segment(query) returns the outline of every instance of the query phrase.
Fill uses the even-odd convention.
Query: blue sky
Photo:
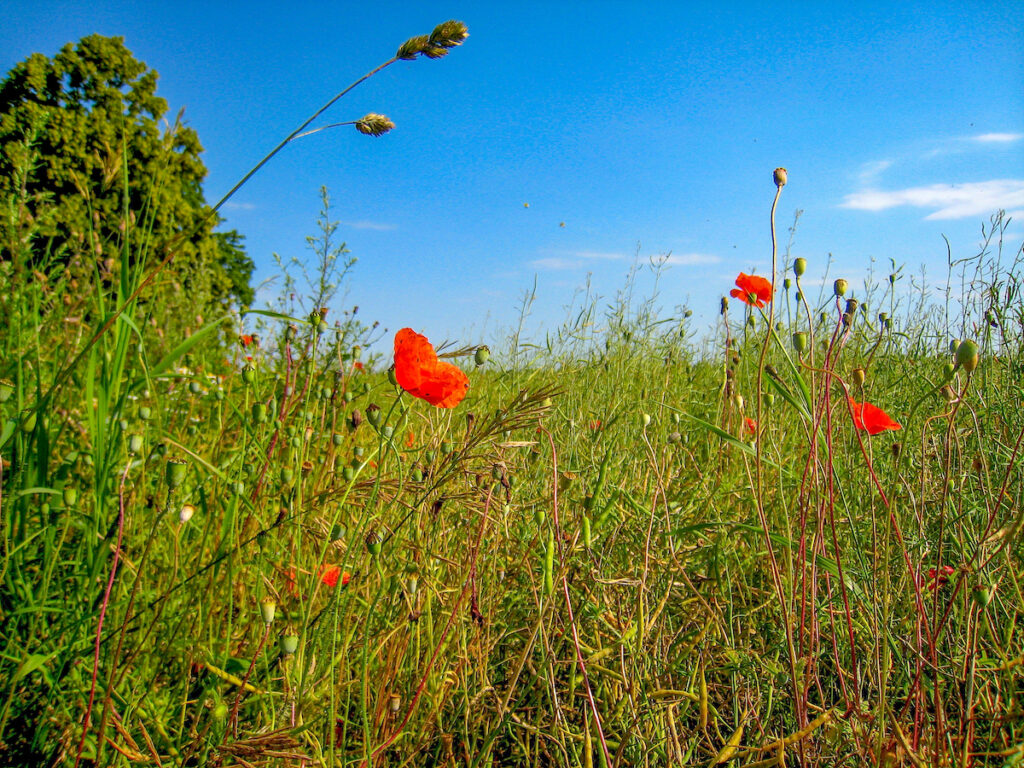
[[[291,144],[235,197],[225,212],[228,224],[244,234],[261,283],[275,276],[272,255],[305,257],[305,236],[314,233],[321,184],[330,188],[340,236],[358,259],[348,303],[392,330],[408,324],[437,340],[494,341],[517,321],[521,298],[537,279],[537,299],[527,325],[535,334],[562,321],[565,307],[590,274],[594,292],[612,297],[636,259],[672,254],[660,282],[660,304],[690,306],[698,323],[709,328],[738,271],[770,270],[769,213],[776,165],[790,169],[777,218],[783,239],[797,209],[802,210],[792,254],[809,259],[809,274],[843,275],[859,288],[872,262],[882,278],[892,258],[908,272],[945,280],[946,235],[957,258],[976,254],[983,224],[998,207],[1011,211],[1010,252],[1024,237],[1024,16],[1014,2],[824,4],[566,2],[213,3],[61,2],[5,2],[0,57],[4,72],[33,51],[53,55],[65,43],[94,32],[124,36],[133,54],[160,73],[158,92],[197,130],[205,149],[207,199],[214,201],[282,138],[340,89],[391,56],[402,41],[452,17],[466,22],[471,37],[445,59],[396,63],[337,103],[320,123],[353,120],[371,111],[387,114],[398,127],[376,140],[347,128],[324,131]]]

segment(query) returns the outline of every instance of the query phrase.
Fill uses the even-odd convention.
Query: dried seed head
[[[788,178],[787,169],[780,167],[774,170],[773,179],[776,186],[780,188],[786,185]]]
[[[386,116],[375,113],[369,113],[356,121],[355,126],[357,130],[366,135],[377,137],[382,135],[392,130],[396,125]]]
[[[421,35],[409,39],[401,45],[396,54],[396,58],[402,60],[413,60],[429,46],[429,36],[425,35]]]
[[[428,41],[430,45],[445,48],[451,48],[460,45],[464,40],[468,38],[468,28],[463,22],[455,20],[450,20],[438,25],[431,33]]]

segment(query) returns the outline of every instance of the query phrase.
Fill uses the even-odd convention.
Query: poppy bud
[[[776,186],[780,188],[786,185],[788,178],[787,169],[780,167],[774,170],[773,179]]]
[[[722,297],[720,307],[720,314],[723,315],[727,314],[728,308],[728,300],[726,297]]]
[[[544,524],[546,517],[545,511],[541,506],[537,506],[534,511],[534,519],[537,526],[540,527]]]
[[[165,476],[166,482],[170,490],[174,490],[181,486],[185,479],[187,470],[187,465],[184,460],[178,459],[169,459],[166,465],[165,472]]]
[[[774,393],[766,392],[763,396],[763,402],[766,407],[770,408],[774,405],[775,397]]]
[[[293,634],[285,635],[281,638],[281,649],[284,656],[291,656],[296,652],[299,640],[298,636]]]
[[[733,403],[739,411],[743,411],[744,407],[744,399],[742,395],[738,394],[733,395]]]
[[[371,530],[366,534],[365,542],[368,552],[375,557],[381,553],[382,547],[382,539],[379,533],[375,530]]]
[[[784,290],[788,292],[792,286],[792,282],[790,278],[786,277],[783,281]]]
[[[489,359],[490,355],[490,349],[486,346],[481,346],[476,349],[474,356],[475,365],[480,366],[486,363]]]
[[[894,284],[896,280],[896,274],[894,273],[890,273],[889,278],[890,285],[894,285]]]
[[[866,371],[862,368],[855,368],[850,375],[855,386],[859,388],[863,387],[866,379]]]
[[[954,365],[948,361],[943,365],[942,374],[943,381],[949,381],[952,379],[954,371]]]
[[[949,352],[955,356],[960,345],[960,339],[955,338],[950,340],[949,347]]]
[[[793,348],[798,354],[802,354],[807,349],[808,341],[808,336],[806,332],[795,332],[792,337]]]
[[[847,291],[848,287],[848,282],[844,279],[841,278],[834,281],[834,294],[836,297],[840,297],[844,296]]]
[[[282,467],[279,473],[279,478],[281,485],[287,487],[291,485],[294,479],[294,471],[288,467]]]
[[[276,612],[276,602],[271,599],[265,599],[260,604],[260,611],[263,622],[268,626],[272,624],[274,620]]]
[[[179,522],[183,524],[187,523],[193,516],[195,512],[195,507],[190,504],[183,504],[179,511]]]
[[[651,416],[644,412],[641,416],[642,427],[647,427],[651,422]]]
[[[880,324],[884,325],[888,318],[888,313],[880,312],[878,315],[878,320]]]
[[[795,260],[793,266],[793,271],[797,278],[801,277],[806,271],[807,262],[805,258],[800,257]]]
[[[958,347],[956,351],[956,361],[967,373],[971,373],[977,368],[979,361],[979,350],[977,344],[970,340],[964,340]]]
[[[979,608],[984,609],[988,606],[991,601],[991,589],[987,585],[979,583],[972,588],[972,599]]]
[[[294,324],[290,324],[285,331],[285,341],[290,342],[294,341],[296,337],[298,332],[298,327]]]
[[[366,410],[366,417],[368,422],[374,427],[378,427],[380,424],[382,419],[382,415],[380,407],[371,403]]]
[[[253,404],[251,411],[252,418],[255,423],[263,423],[267,421],[268,410],[266,404],[261,402],[258,402]]]

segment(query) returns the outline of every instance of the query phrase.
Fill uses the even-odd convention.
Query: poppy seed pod
[[[773,179],[776,186],[780,188],[786,185],[788,180],[788,174],[786,168],[779,167],[774,170],[773,175]]]
[[[375,557],[381,553],[382,547],[382,538],[376,530],[371,530],[366,534],[365,542],[368,552]]]
[[[71,487],[67,487],[63,489],[62,497],[65,508],[72,508],[76,506],[78,495],[77,489]]]
[[[133,434],[128,439],[127,447],[129,454],[137,455],[142,451],[143,445],[143,439],[141,435]]]
[[[193,516],[195,512],[195,507],[190,504],[183,504],[179,511],[179,522],[182,524],[187,523]]]
[[[834,294],[836,297],[840,297],[844,296],[848,289],[848,282],[844,279],[841,278],[834,281]]]
[[[382,418],[381,408],[375,404],[371,403],[366,410],[366,417],[368,422],[374,427],[378,427],[380,425]]]
[[[274,620],[276,612],[276,602],[271,599],[265,599],[260,604],[260,611],[263,622],[268,626],[272,624]]]
[[[254,383],[256,379],[256,368],[251,364],[246,364],[242,370],[242,379],[245,384],[250,385]]]
[[[800,257],[795,260],[793,265],[793,269],[794,273],[797,278],[801,277],[806,271],[807,262],[805,258]]]
[[[792,286],[792,282],[790,278],[786,277],[783,281],[783,286],[784,290],[788,292]]]
[[[720,314],[723,315],[727,314],[728,308],[728,300],[726,297],[722,297],[721,301],[720,310]]]
[[[143,406],[139,408],[138,414],[141,420],[145,421],[149,421],[152,417],[152,413],[151,409],[147,406]]]
[[[799,354],[802,354],[807,349],[808,343],[808,334],[805,332],[795,332],[792,337],[792,342],[794,350]]]
[[[474,356],[474,361],[477,366],[480,366],[486,363],[489,359],[490,355],[490,349],[486,346],[481,346],[476,349]]]
[[[293,634],[285,635],[281,638],[281,650],[284,656],[291,656],[296,652],[299,640],[298,636]]]
[[[847,299],[845,312],[851,315],[855,313],[860,303],[854,298]]]
[[[187,465],[184,460],[178,459],[169,459],[166,465],[165,472],[165,476],[166,482],[170,490],[174,490],[181,486],[185,479],[187,470]]]
[[[947,382],[952,379],[954,371],[954,365],[948,361],[943,365],[942,374],[943,380]]]
[[[286,487],[291,485],[294,479],[294,471],[288,467],[282,467],[279,473],[279,478],[281,485]]]
[[[977,368],[979,361],[979,349],[976,343],[971,340],[964,340],[959,345],[956,351],[956,363],[962,367],[968,374]]]
[[[253,404],[251,411],[252,418],[255,423],[264,423],[267,419],[268,410],[266,404],[261,402],[258,402]]]
[[[855,386],[859,388],[864,386],[866,378],[866,373],[864,369],[859,367],[854,369],[851,374],[851,378]]]

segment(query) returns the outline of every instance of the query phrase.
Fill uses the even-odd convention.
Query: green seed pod
[[[290,443],[293,448],[297,449],[301,449],[303,442],[301,437],[297,435],[290,438]]]
[[[393,426],[387,425],[381,429],[381,433],[385,439],[390,440],[393,435]]]
[[[670,433],[667,438],[667,443],[671,445],[681,443],[681,434],[676,431]]]
[[[281,651],[284,656],[292,656],[296,651],[298,646],[299,640],[298,636],[293,634],[285,635],[281,638]]]
[[[411,481],[418,483],[423,481],[423,473],[419,466],[414,466],[410,474]]]
[[[651,416],[646,413],[642,413],[641,418],[642,426],[645,427],[649,426],[651,423]]]
[[[261,402],[257,402],[252,405],[251,412],[253,422],[258,424],[267,422],[268,412],[266,404]]]
[[[336,524],[332,529],[331,536],[331,540],[336,542],[345,539],[347,534],[347,530],[345,526],[341,524]]]
[[[74,508],[76,505],[78,497],[77,489],[70,487],[64,487],[62,495],[63,503],[66,508]]]
[[[768,392],[763,394],[763,401],[765,406],[769,408],[773,406],[775,401],[775,397],[774,393]]]
[[[720,315],[726,315],[728,310],[728,298],[723,296],[721,299],[720,308]]]
[[[442,441],[440,445],[440,450],[442,454],[450,454],[453,449],[452,443],[448,441]]]
[[[790,278],[786,277],[783,281],[783,286],[784,290],[788,292],[792,286],[792,282]]]
[[[546,514],[545,510],[541,506],[537,506],[534,511],[534,520],[539,529],[539,527],[543,526],[546,518]]]
[[[138,411],[139,418],[143,421],[149,421],[152,417],[152,412],[150,407],[146,406],[141,406]]]
[[[253,384],[256,380],[256,368],[251,364],[246,364],[242,370],[242,381],[247,385]]]
[[[806,258],[802,258],[798,258],[794,261],[793,268],[794,273],[797,278],[801,277],[805,273],[807,264]]]
[[[223,702],[218,702],[214,707],[211,713],[211,717],[218,722],[222,722],[226,720],[229,713],[229,707]]]
[[[290,343],[295,340],[298,332],[298,327],[294,324],[290,324],[285,331],[285,341]]]
[[[979,349],[976,343],[970,340],[964,340],[958,347],[956,353],[956,363],[962,367],[966,373],[971,373],[976,369],[979,363]]]
[[[167,461],[165,469],[165,476],[166,482],[170,490],[174,490],[181,486],[185,479],[187,471],[187,465],[185,461],[180,459],[172,458]]]
[[[355,478],[355,469],[351,466],[345,466],[342,471],[343,477],[345,481],[350,482]]]
[[[142,452],[143,444],[143,440],[142,435],[134,434],[129,437],[127,444],[127,449],[130,454],[137,455]]]
[[[848,282],[844,279],[841,278],[834,281],[834,294],[836,297],[840,297],[844,296],[848,289]]]
[[[592,548],[592,534],[591,521],[589,516],[583,514],[581,523],[582,527],[582,537],[584,545],[588,550]]]
[[[863,388],[866,378],[866,373],[864,369],[859,367],[854,369],[851,374],[851,378],[854,385],[859,388]]]
[[[952,379],[954,372],[954,365],[948,361],[943,365],[942,372],[942,377],[943,381],[949,381]]]
[[[343,400],[347,403],[351,403],[355,396],[351,390],[346,390],[343,394]]]
[[[362,446],[355,446],[353,449],[353,455],[360,458],[364,456],[365,452],[365,448]]]
[[[271,599],[265,599],[260,604],[260,611],[263,622],[268,626],[272,624],[274,620],[276,612],[276,602]]]
[[[802,354],[807,349],[808,343],[808,334],[805,332],[795,332],[792,337],[792,342],[794,350],[799,354]]]
[[[489,360],[490,356],[490,349],[485,345],[477,348],[474,355],[474,361],[477,366],[481,366]]]
[[[955,356],[960,345],[960,339],[955,338],[950,340],[949,347],[949,353]]]
[[[773,180],[776,186],[780,189],[787,184],[788,178],[788,174],[786,168],[779,167],[774,170],[773,175]]]
[[[889,278],[890,285],[894,285],[896,278],[897,277],[895,273],[890,273]]]
[[[332,436],[332,442],[335,447],[340,447],[344,441],[344,437],[338,433],[334,433]]]
[[[37,416],[35,411],[26,410],[22,414],[22,418],[19,427],[20,431],[24,434],[31,434],[35,429],[37,421]]]

